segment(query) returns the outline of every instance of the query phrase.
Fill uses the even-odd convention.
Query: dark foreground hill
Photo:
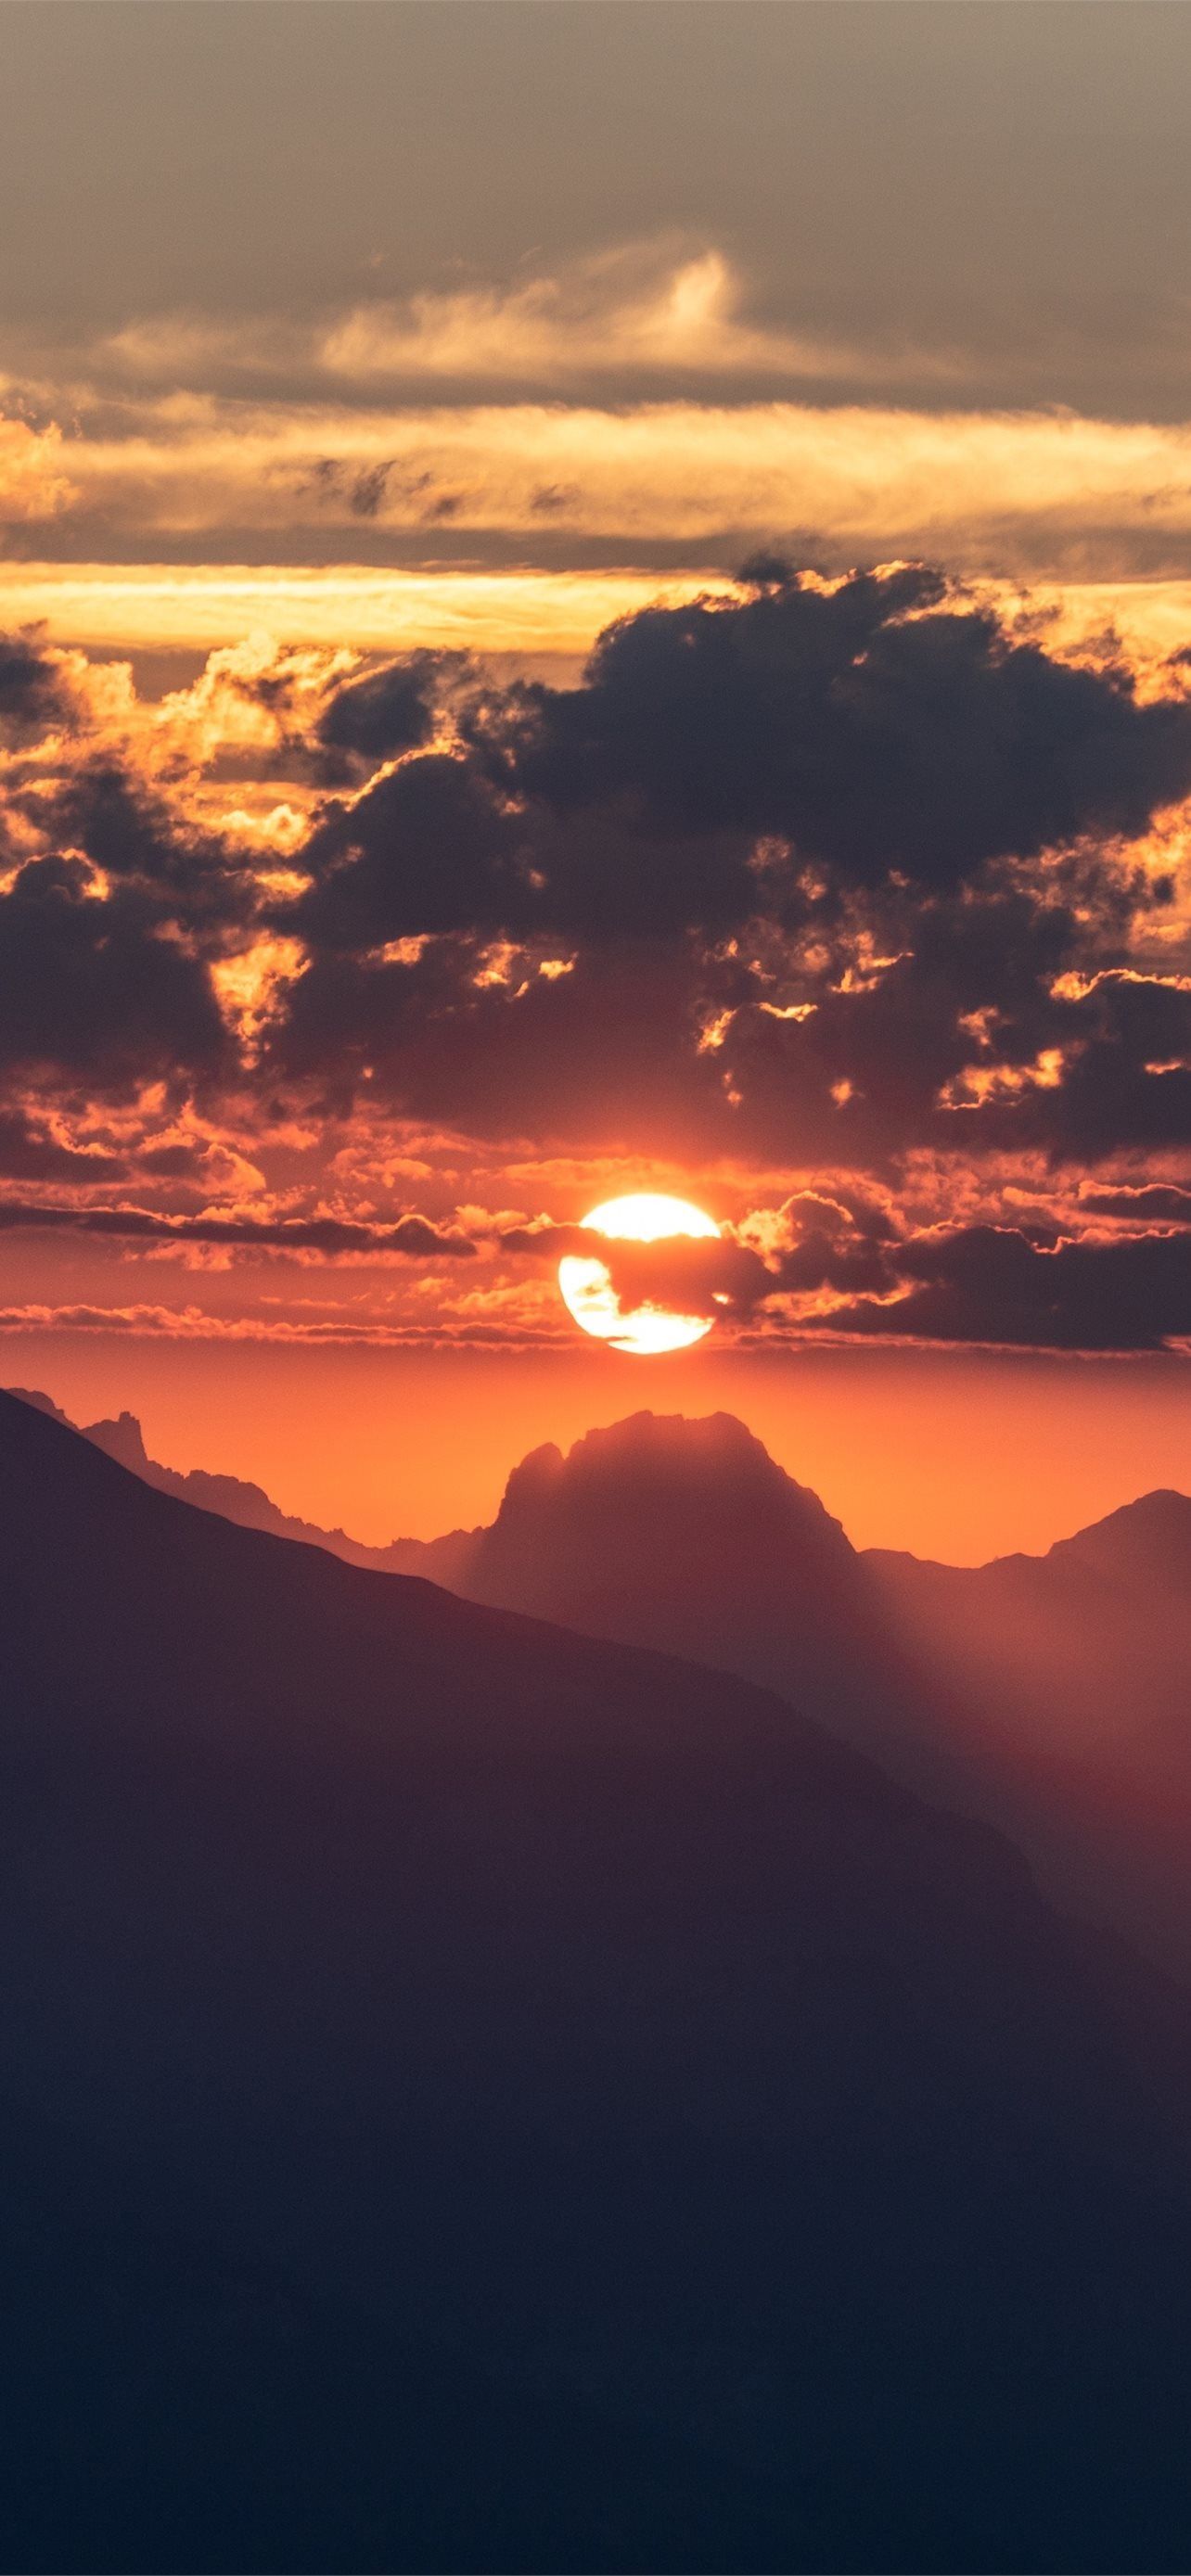
[[[245,1527],[323,1547],[346,1562],[383,1571],[421,1572],[419,1541],[397,1539],[387,1547],[373,1548],[354,1540],[340,1528],[327,1529],[282,1511],[264,1489],[250,1480],[197,1468],[181,1472],[149,1456],[139,1419],[127,1409],[116,1415],[79,1427],[84,1437],[156,1489]],[[75,1427],[54,1400],[40,1391],[12,1388],[11,1392],[68,1427]],[[451,1541],[442,1538],[432,1543],[441,1570]],[[469,1533],[457,1534],[465,1548]],[[434,1579],[445,1580],[442,1569]]]
[[[856,1551],[813,1493],[793,1481],[742,1423],[725,1414],[694,1421],[645,1413],[587,1434],[565,1455],[548,1443],[513,1468],[494,1524],[427,1542],[399,1539],[378,1550],[286,1516],[259,1487],[222,1475],[176,1472],[148,1458],[135,1416],[91,1424],[84,1435],[160,1489],[249,1526],[316,1543],[352,1562],[425,1577],[474,1600],[555,1620],[594,1636],[682,1653],[776,1689],[922,1794],[993,1823],[1019,1843],[1058,1902],[1115,1928],[1185,1982],[1191,1975],[1191,1500],[1177,1493],[1148,1494],[1037,1558],[1016,1555],[977,1569],[933,1565],[896,1551]],[[25,1397],[64,1421],[46,1396]]]
[[[546,1628],[232,1526],[155,1493],[52,1419],[0,1397],[4,2034],[9,2079],[0,2150],[8,2261],[6,2565],[18,2568],[1185,2568],[1191,2531],[1186,2453],[1189,2057],[1182,1999],[1062,1925],[994,1834],[931,1810],[767,1695],[715,1673]]]

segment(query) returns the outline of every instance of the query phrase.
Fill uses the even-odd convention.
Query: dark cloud
[[[1003,632],[991,613],[953,606],[942,576],[922,566],[853,577],[829,595],[771,563],[754,567],[754,596],[743,604],[646,611],[608,632],[578,689],[519,686],[471,694],[456,751],[417,750],[357,796],[327,804],[302,855],[314,883],[275,919],[309,943],[311,968],[293,988],[270,1057],[277,1070],[325,1080],[341,1106],[362,1078],[419,1112],[540,1129],[543,1102],[583,1125],[637,1123],[633,1098],[677,1130],[809,1157],[894,1157],[916,1143],[954,1143],[960,1117],[974,1146],[1036,1145],[1074,1155],[1186,1132],[1185,1087],[1155,1023],[1179,1012],[1108,991],[1058,998],[1058,978],[1122,965],[1134,915],[1154,890],[1085,836],[1145,824],[1155,800],[1191,778],[1191,712],[1175,703],[1143,707],[1120,670],[1077,671]],[[441,675],[434,657],[414,657],[347,685],[321,720],[324,749],[365,763],[422,732]],[[505,940],[526,952],[499,990],[481,992],[484,944]],[[552,941],[570,970],[565,990],[541,991],[534,979]],[[1065,1048],[1062,1083],[1036,1078],[1040,1058]],[[384,953],[417,939],[435,943],[419,960]],[[1041,863],[1044,843],[1085,839]],[[687,1116],[667,1116],[677,1089]]]
[[[138,1148],[135,1167],[138,1175],[146,1175],[156,1179],[198,1179],[204,1176],[211,1148],[185,1143]]]
[[[565,974],[542,976],[543,943],[513,944],[500,971],[481,938],[439,937],[406,958],[317,946],[270,1044],[276,1072],[327,1081],[346,1104],[366,1074],[374,1096],[422,1116],[444,1116],[485,1134],[617,1135],[651,1149],[757,1151],[791,1163],[889,1167],[914,1146],[975,1153],[1029,1150],[1063,1162],[1191,1141],[1191,1002],[1179,988],[1109,972],[1084,991],[1064,990],[1060,979],[1097,933],[1075,908],[1012,889],[933,900],[884,927],[894,946],[871,973],[845,966],[846,942],[781,992],[745,955],[711,956],[691,937],[563,938]],[[345,907],[350,888],[331,879],[326,901]]]
[[[28,732],[38,732],[66,710],[59,664],[39,651],[27,638],[0,635],[0,719],[19,741]]]
[[[67,1145],[35,1127],[23,1113],[0,1110],[0,1177],[31,1182],[58,1180],[83,1184],[101,1184],[127,1178],[128,1159],[98,1150],[83,1150]]]
[[[704,1239],[675,1236],[648,1244],[608,1238],[579,1225],[508,1229],[501,1239],[503,1249],[555,1262],[569,1255],[602,1261],[624,1312],[649,1302],[687,1313],[714,1317],[729,1305],[739,1313],[750,1312],[773,1291],[775,1280],[755,1251],[728,1236]]]
[[[1156,808],[1191,787],[1191,709],[1176,700],[1143,706],[1124,669],[1080,670],[1051,657],[1037,641],[1013,641],[989,610],[947,604],[941,575],[909,566],[883,574],[856,574],[829,594],[798,580],[760,585],[750,601],[651,609],[619,622],[599,641],[581,685],[564,691],[536,682],[475,705],[472,736],[506,785],[566,813],[628,797],[655,828],[697,835],[716,830],[781,837],[857,884],[879,884],[893,868],[924,884],[951,885],[999,855],[1027,856],[1085,833],[1141,832]]]
[[[161,923],[180,926],[216,953],[251,922],[259,901],[252,868],[242,855],[229,852],[218,836],[186,821],[127,768],[103,755],[83,760],[67,777],[45,815],[65,846],[80,850],[118,886],[139,888],[146,901],[157,905]]]
[[[1134,1220],[1139,1223],[1167,1221],[1191,1225],[1191,1190],[1173,1185],[1155,1183],[1109,1189],[1086,1188],[1080,1196],[1080,1210],[1091,1215]]]
[[[538,801],[512,803],[472,757],[433,752],[406,760],[347,805],[330,805],[303,855],[319,880],[296,917],[304,936],[332,948],[377,946],[398,937],[446,931],[620,942],[635,936],[649,939],[697,929],[714,938],[734,930],[757,909],[758,889],[749,840],[740,832],[645,829],[626,811],[558,815]],[[804,918],[806,904],[792,879],[774,896],[787,920]]]
[[[1153,1350],[1191,1333],[1191,1233],[1144,1233],[1114,1240],[1066,1240],[1009,1228],[976,1226],[911,1237],[889,1260],[890,1284],[906,1289],[893,1304],[846,1303],[820,1320],[831,1330],[936,1340],[1094,1351]]]
[[[677,1235],[646,1243],[610,1238],[586,1226],[545,1223],[507,1229],[500,1238],[501,1249],[554,1263],[568,1254],[602,1261],[624,1310],[649,1302],[694,1314],[745,1319],[780,1298],[829,1286],[840,1292],[881,1294],[895,1285],[903,1242],[886,1204],[847,1184],[837,1196],[806,1190],[793,1195],[776,1216],[773,1245],[764,1254],[729,1230],[714,1239]]]
[[[1078,1155],[1188,1133],[1187,1081],[1175,1070],[1181,1001],[1146,1004],[1124,988],[1056,996],[1059,978],[1121,968],[1136,911],[1162,893],[1087,836],[1143,827],[1156,801],[1191,780],[1191,712],[1178,703],[1142,706],[1120,670],[1077,671],[1003,632],[991,614],[950,604],[942,575],[921,567],[852,578],[828,595],[770,563],[745,604],[647,611],[608,632],[579,688],[495,687],[466,701],[459,749],[417,753],[354,799],[328,805],[304,853],[315,883],[287,918],[313,952],[274,1049],[277,1067],[327,1079],[341,1104],[363,1073],[419,1112],[539,1130],[544,1102],[582,1127],[636,1133],[642,1103],[666,1133],[808,1157],[889,1160],[917,1143],[988,1145]],[[417,725],[430,681],[421,669],[398,663],[337,695],[335,722],[357,757],[379,756],[386,723]],[[523,945],[528,961],[498,992],[476,993],[485,941]],[[535,958],[554,940],[571,970],[565,990],[538,990]],[[443,943],[411,969],[381,951],[416,937]],[[1062,1080],[1037,1068],[1060,1049]]]
[[[319,957],[292,989],[285,1017],[271,1034],[266,1067],[277,1078],[317,1082],[324,1101],[344,1111],[359,1097],[416,1118],[440,1119],[493,1140],[542,1134],[595,1145],[613,1135],[647,1155],[696,1156],[713,1134],[728,1152],[741,1134],[713,1055],[697,1053],[696,982],[690,958],[677,943],[634,941],[592,948],[558,979],[540,974],[533,956],[513,957],[507,982],[476,982],[488,970],[482,943],[443,938],[410,965],[334,952]]]
[[[1061,1079],[1008,1098],[994,1096],[971,1116],[978,1142],[991,1148],[1038,1146],[1056,1161],[1099,1161],[1117,1152],[1139,1149],[1167,1150],[1191,1144],[1191,992],[1172,979],[1112,970],[1094,980],[1086,994],[1041,994],[1028,1024],[1031,1036],[1062,1051]]]
[[[1071,1350],[1154,1350],[1191,1333],[1191,1233],[1139,1232],[1131,1237],[1068,1239],[1049,1228],[975,1226],[895,1234],[886,1210],[861,1201],[857,1210],[814,1193],[801,1193],[783,1210],[791,1240],[764,1256],[727,1235],[716,1242],[679,1237],[652,1244],[617,1243],[578,1226],[510,1230],[503,1247],[553,1261],[568,1252],[602,1260],[625,1312],[648,1302],[688,1313],[746,1321],[792,1299],[801,1301],[797,1329]]]
[[[1119,887],[1090,872],[1067,900],[1057,898],[1051,882],[978,885],[959,894],[881,907],[885,962],[872,972],[841,967],[843,949],[797,987],[803,1016],[789,1016],[748,976],[724,990],[732,1009],[718,1058],[751,1136],[792,1158],[886,1162],[916,1145],[975,1152],[1039,1151],[1057,1161],[1096,1160],[1126,1148],[1174,1147],[1191,1142],[1191,994],[1179,980],[1096,962],[1127,947]]]
[[[438,1227],[418,1214],[408,1214],[390,1223],[369,1223],[327,1218],[258,1219],[209,1216],[172,1216],[134,1208],[100,1209],[0,1201],[0,1230],[68,1231],[129,1239],[189,1242],[271,1250],[308,1251],[327,1256],[355,1252],[398,1255],[409,1258],[472,1257],[477,1249],[472,1239],[454,1229]]]
[[[183,1079],[230,1069],[227,1037],[206,970],[177,943],[159,936],[160,916],[134,889],[116,889],[106,902],[94,898],[90,870],[72,858],[49,858],[25,864],[0,900],[0,1068],[63,1073],[107,1091],[152,1078]]]
[[[1156,804],[1191,786],[1191,707],[1140,701],[1122,668],[1072,669],[919,566],[852,576],[829,594],[774,560],[756,563],[743,601],[647,611],[608,631],[577,687],[480,685],[458,655],[396,657],[320,697],[307,658],[233,681],[269,709],[282,738],[259,768],[321,790],[305,840],[256,862],[200,820],[207,809],[81,734],[60,765],[13,764],[14,850],[53,830],[67,855],[28,860],[0,896],[0,1065],[13,1079],[0,1127],[0,1167],[15,1185],[125,1180],[126,1165],[61,1146],[21,1105],[30,1080],[128,1096],[147,1082],[199,1097],[233,1137],[361,1107],[487,1139],[870,1178],[801,1195],[761,1252],[737,1243],[614,1248],[616,1290],[746,1319],[787,1297],[812,1328],[1133,1349],[1179,1331],[1180,1271],[1154,1228],[1180,1222],[1185,1193],[1083,1192],[1078,1221],[1128,1230],[1070,1245],[1025,1226],[910,1236],[891,1219],[908,1155],[925,1149],[942,1177],[958,1157],[986,1177],[986,1209],[1011,1158],[1141,1173],[1150,1151],[1170,1170],[1191,1138],[1191,1001],[1168,890],[1113,838],[1147,826]],[[421,1221],[170,1219],[134,1209],[40,1215],[39,1221],[136,1236],[321,1252],[467,1253],[471,1241]],[[224,1027],[210,970],[264,931],[295,939],[246,1053]],[[56,681],[36,646],[17,643],[0,665],[14,726]],[[185,1182],[208,1168],[192,1143],[136,1154],[134,1171]]]
[[[327,751],[355,755],[372,763],[424,747],[434,728],[436,689],[445,675],[462,667],[463,656],[423,652],[408,655],[343,685],[329,698],[317,724],[317,740]]]
[[[457,516],[468,495],[443,485],[431,469],[406,466],[395,457],[364,465],[354,459],[325,455],[301,467],[293,478],[296,494],[319,501],[337,511],[345,506],[353,518],[368,524],[390,510],[408,516],[413,523],[433,527]]]
[[[429,752],[382,776],[350,806],[331,805],[303,854],[318,882],[289,918],[302,935],[326,950],[365,950],[423,933],[477,929],[497,933],[529,918],[533,892],[517,864],[521,833],[482,777],[463,759]]]

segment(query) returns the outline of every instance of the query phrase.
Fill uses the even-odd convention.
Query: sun
[[[642,1356],[684,1349],[702,1340],[711,1328],[711,1320],[647,1303],[626,1312],[621,1310],[608,1268],[598,1257],[567,1255],[560,1261],[558,1277],[561,1294],[572,1316],[584,1331],[617,1350]],[[639,1193],[610,1200],[593,1209],[582,1221],[585,1228],[613,1239],[652,1242],[678,1237],[717,1238],[720,1230],[713,1219],[693,1203],[663,1194]]]

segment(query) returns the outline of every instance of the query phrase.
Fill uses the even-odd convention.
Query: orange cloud
[[[121,428],[72,437],[61,449],[80,514],[100,516],[109,537],[125,530],[139,553],[154,531],[199,542],[234,528],[327,535],[335,529],[417,532],[430,549],[442,528],[473,533],[508,552],[508,539],[613,539],[631,551],[664,542],[700,547],[731,534],[739,546],[788,530],[822,530],[836,559],[907,553],[943,556],[972,570],[1108,578],[1157,569],[1180,574],[1191,524],[1191,430],[1181,424],[1124,423],[1040,412],[925,411],[855,404],[818,407],[785,399],[729,405],[678,398],[610,407],[521,401],[433,407],[238,400],[196,394],[140,399],[121,408]]]
[[[826,341],[757,326],[742,318],[745,285],[726,257],[714,247],[666,261],[654,245],[596,255],[557,274],[540,274],[514,286],[419,294],[401,303],[375,301],[360,305],[331,327],[317,353],[327,372],[349,379],[411,377],[484,378],[540,382],[587,374],[742,373],[814,378],[866,371],[857,353]]]
[[[0,417],[0,522],[51,518],[76,498],[75,488],[64,468],[63,443],[60,431],[53,425],[37,432],[20,420]]]

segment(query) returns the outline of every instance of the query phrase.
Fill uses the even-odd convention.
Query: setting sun
[[[710,1318],[686,1314],[648,1301],[626,1312],[621,1306],[608,1267],[597,1257],[567,1255],[559,1264],[559,1286],[567,1307],[581,1329],[615,1349],[641,1355],[653,1355],[691,1347],[711,1330]],[[677,1238],[717,1238],[720,1231],[714,1220],[691,1202],[664,1194],[638,1193],[608,1201],[593,1209],[583,1221],[585,1228],[615,1240],[651,1243]]]

